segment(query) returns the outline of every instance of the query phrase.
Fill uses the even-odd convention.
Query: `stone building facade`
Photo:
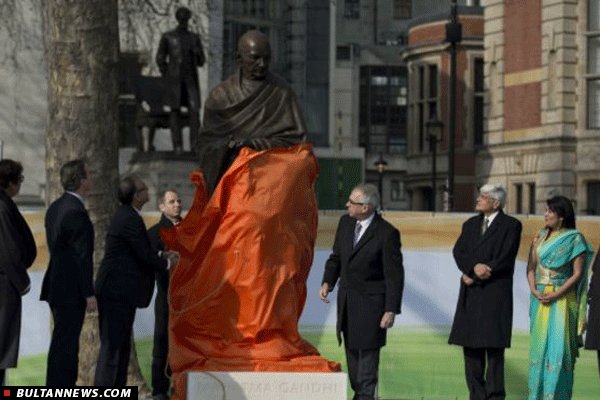
[[[412,21],[408,33],[408,46],[401,55],[407,64],[409,73],[409,114],[406,186],[410,197],[410,209],[415,210],[448,210],[447,204],[449,129],[449,80],[450,60],[446,32],[449,13],[428,14]],[[484,24],[483,9],[479,7],[458,7],[458,19],[462,26],[462,39],[457,48],[456,75],[455,136],[454,211],[469,211],[473,209],[473,197],[477,190],[476,173],[476,155],[483,142],[483,73],[484,59],[483,48]],[[434,119],[441,122],[441,132],[432,132],[429,126]],[[435,154],[435,186],[432,180]]]
[[[463,39],[458,48],[458,89],[455,173],[455,211],[472,209],[478,187],[485,183],[501,183],[508,191],[507,211],[512,213],[525,214],[543,213],[546,199],[552,195],[562,194],[573,200],[578,214],[600,215],[600,0],[484,0],[476,7],[459,7],[460,20],[463,26]],[[447,16],[431,14],[412,22],[409,31],[409,47],[401,54],[409,66],[410,100],[406,186],[411,198],[411,210],[427,209],[431,188],[432,149],[427,141],[426,120],[431,114],[431,107],[435,107],[443,126],[441,140],[438,144],[436,210],[444,209],[444,186],[447,175],[447,129],[448,115],[447,96],[448,56],[443,29]],[[431,93],[432,77],[436,73],[439,91]]]
[[[545,208],[545,199],[555,194],[562,194],[573,200],[578,214],[600,215],[600,79],[600,1],[596,0],[533,0],[525,2],[512,0],[488,0],[484,2],[486,31],[485,40],[486,124],[485,147],[477,155],[477,181],[501,182],[509,189],[508,211],[515,213],[541,213]]]

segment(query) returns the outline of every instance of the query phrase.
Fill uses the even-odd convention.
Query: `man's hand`
[[[167,252],[163,252],[163,258],[164,258],[170,261],[170,267],[172,268],[176,266],[179,263],[180,257],[179,253],[174,251],[165,251]]]
[[[474,284],[474,280],[467,275],[465,274],[463,274],[461,278],[463,283],[467,286],[470,286]]]
[[[394,323],[395,318],[395,314],[392,312],[385,312],[382,317],[380,324],[380,328],[383,329],[387,329],[392,327]]]
[[[487,265],[482,263],[477,263],[474,268],[474,272],[478,278],[482,280],[486,280],[490,278],[491,276],[492,269]]]
[[[91,296],[86,298],[86,312],[91,313],[89,312],[93,312],[97,310],[97,301],[95,296]]]
[[[330,302],[327,298],[331,288],[329,284],[330,283],[324,282],[321,287],[319,292],[319,296],[321,300],[325,303],[329,303]]]

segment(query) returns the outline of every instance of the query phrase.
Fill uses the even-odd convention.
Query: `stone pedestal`
[[[198,168],[198,163],[197,158],[193,152],[185,152],[181,154],[176,154],[169,151],[154,151],[152,152],[137,152],[132,155],[127,170],[123,175],[135,174],[141,177],[148,187],[149,191],[150,199],[149,203],[145,206],[144,211],[153,211],[157,209],[158,203],[158,195],[166,189],[173,189],[178,192],[182,201],[182,206],[184,210],[189,210],[194,196],[194,192],[195,188],[189,177],[191,172]]]
[[[189,372],[187,376],[187,387],[186,400],[220,400],[224,399],[247,400],[345,400],[347,391],[347,373],[307,373],[299,372],[295,373],[271,372]]]

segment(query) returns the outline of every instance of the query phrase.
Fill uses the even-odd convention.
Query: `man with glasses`
[[[375,391],[378,380],[378,371],[380,350],[386,343],[386,331],[393,326],[396,314],[400,314],[404,279],[404,274],[399,231],[376,212],[380,203],[380,196],[376,187],[370,184],[362,184],[353,189],[346,204],[348,214],[341,217],[336,234],[332,253],[326,263],[320,294],[321,300],[328,304],[328,296],[339,279],[337,303],[337,338],[340,345],[343,337],[351,386],[355,393],[353,400],[371,400],[375,398]]]
[[[142,206],[149,201],[148,188],[140,178],[134,175],[125,178],[119,183],[118,197],[121,204],[111,220],[106,237],[105,254],[98,272],[95,285],[98,302],[101,345],[95,375],[95,386],[104,386],[121,387],[126,385],[128,366],[131,348],[131,338],[136,308],[143,308],[149,305],[154,289],[154,272],[165,271],[177,264],[179,257],[177,253],[169,252],[157,252],[152,248],[141,213]]]
[[[46,235],[50,260],[43,281],[40,300],[48,302],[53,316],[53,328],[47,363],[46,385],[52,387],[73,387],[76,383],[78,372],[79,339],[86,311],[90,312],[95,311],[97,306],[93,286],[93,268],[94,228],[86,210],[84,202],[91,189],[91,178],[83,160],[78,159],[65,163],[60,169],[60,178],[64,191],[63,195],[53,202],[48,209],[45,219]]]
[[[512,326],[513,302],[512,290],[515,261],[519,247],[522,227],[518,220],[503,213],[503,208],[505,203],[506,193],[502,186],[488,184],[481,187],[475,209],[478,213],[463,224],[462,230],[453,250],[454,259],[462,275],[458,300],[449,342],[463,347],[466,380],[471,400],[498,399],[505,399],[504,372],[504,349],[510,347]]]

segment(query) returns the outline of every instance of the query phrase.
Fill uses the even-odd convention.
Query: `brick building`
[[[401,54],[409,70],[409,110],[407,144],[407,170],[405,183],[410,199],[410,208],[414,210],[446,210],[448,163],[449,74],[450,60],[445,28],[449,15],[448,10],[441,12],[429,14],[413,20],[408,31],[408,48]],[[483,8],[476,6],[458,7],[459,20],[462,25],[462,40],[457,49],[456,117],[454,207],[454,211],[469,211],[473,209],[473,197],[477,190],[476,155],[483,142],[484,130],[483,118],[484,98],[484,21]],[[437,135],[428,128],[429,122],[436,119],[441,120],[441,131]],[[434,153],[436,157],[435,188],[432,183]]]
[[[457,82],[455,185],[455,210],[471,210],[477,187],[489,181],[504,184],[508,191],[508,212],[526,214],[543,212],[546,198],[555,194],[561,194],[573,199],[578,214],[600,215],[600,0],[527,0],[483,0],[479,13],[473,11],[480,7],[458,7],[463,29],[463,41],[458,45]],[[444,17],[433,14],[412,22],[409,32],[409,48],[402,54],[409,67],[409,126],[406,185],[411,197],[411,209],[426,209],[431,195],[431,153],[426,124],[434,109],[444,125],[438,149],[437,210],[443,209],[443,189],[447,173],[447,88],[448,64],[447,45],[444,41]]]

